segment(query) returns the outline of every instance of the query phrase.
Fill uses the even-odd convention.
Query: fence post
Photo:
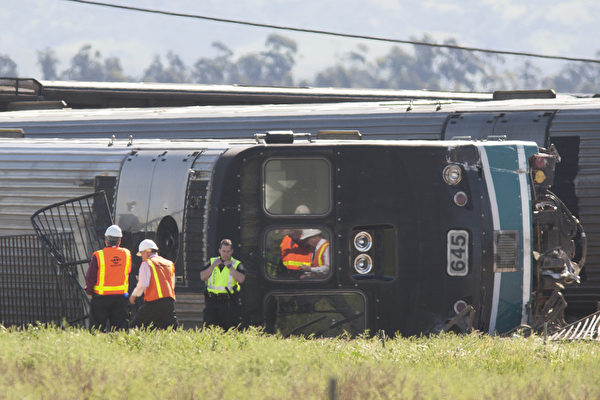
[[[337,392],[337,380],[335,377],[331,377],[329,383],[329,397],[328,395],[329,400],[336,400],[338,399]]]

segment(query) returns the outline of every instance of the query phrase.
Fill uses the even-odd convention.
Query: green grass
[[[400,338],[387,340],[384,346],[378,338],[330,339],[283,338],[252,330],[242,333],[207,329],[203,331],[132,331],[127,333],[91,334],[85,330],[33,327],[21,330],[0,328],[0,398],[19,399],[306,399],[327,399],[330,379],[336,378],[338,399],[600,399],[600,342],[561,343],[545,342],[538,337],[508,339],[474,335],[466,336],[445,335],[426,338]]]

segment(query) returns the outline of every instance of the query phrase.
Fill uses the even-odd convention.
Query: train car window
[[[366,300],[362,293],[345,291],[341,292],[283,293],[273,293],[267,296],[265,303],[265,316],[266,328],[268,332],[279,333],[285,336],[294,335],[311,335],[331,337],[340,335],[346,332],[353,336],[361,334],[366,328]]]
[[[287,280],[307,282],[312,281],[321,281],[326,279],[332,274],[331,261],[330,234],[325,230],[317,228],[290,228],[273,229],[267,232],[265,240],[265,273],[268,278],[274,280]]]
[[[269,159],[264,166],[264,208],[271,215],[295,215],[299,214],[322,215],[327,214],[331,207],[331,170],[329,162],[324,159],[306,159],[291,158],[287,159]]]

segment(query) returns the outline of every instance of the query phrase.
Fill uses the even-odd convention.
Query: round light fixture
[[[356,271],[360,274],[367,274],[372,270],[373,264],[372,259],[369,255],[365,254],[361,254],[355,258],[354,263],[354,267]]]
[[[444,168],[443,173],[443,178],[446,183],[450,185],[455,185],[461,182],[462,178],[462,171],[459,165],[453,164],[449,164]]]
[[[546,168],[547,164],[548,164],[547,157],[546,157],[542,155],[538,154],[533,156],[534,158],[534,162],[535,168],[539,169],[543,169]]]
[[[455,302],[453,307],[456,314],[458,314],[464,310],[467,306],[467,303],[463,300],[459,300]]]
[[[372,246],[373,242],[371,234],[365,231],[360,231],[362,232],[357,233],[354,238],[354,246],[358,251],[362,252],[366,252],[370,250]]]
[[[462,207],[466,205],[468,201],[468,197],[466,193],[462,191],[460,191],[456,193],[453,198],[454,201],[457,206]]]
[[[534,180],[537,184],[541,184],[546,180],[546,176],[544,172],[541,170],[539,170],[535,172]]]

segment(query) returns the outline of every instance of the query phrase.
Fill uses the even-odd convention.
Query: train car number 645
[[[465,230],[450,230],[447,235],[447,273],[451,276],[466,276],[469,271],[469,260],[468,253],[469,233]]]

